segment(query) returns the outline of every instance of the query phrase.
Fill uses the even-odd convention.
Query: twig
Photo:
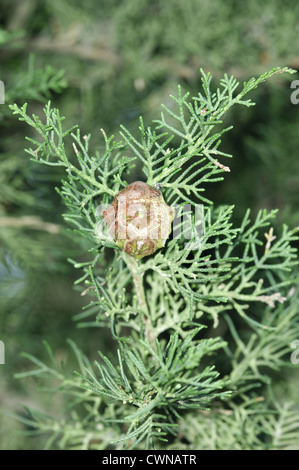
[[[18,218],[10,217],[0,217],[0,227],[11,227],[20,228],[25,227],[36,230],[40,230],[48,232],[52,234],[58,234],[60,230],[60,226],[56,224],[45,222],[39,217],[35,216],[23,216]]]
[[[272,240],[273,242],[276,238],[277,237],[273,235],[273,227],[271,227],[269,231],[269,233],[265,233],[264,236],[266,237],[267,241],[265,248],[265,255],[267,254],[271,246]]]
[[[230,172],[230,168],[227,166],[225,166],[216,160],[213,160],[213,163],[220,168],[227,172]]]
[[[26,46],[28,50],[46,52],[54,52],[71,56],[75,56],[85,60],[97,61],[101,61],[110,63],[114,66],[118,66],[122,63],[120,56],[113,52],[113,51],[106,48],[94,47],[88,47],[84,45],[78,44],[65,44],[60,38],[52,40],[47,38],[37,38],[39,39],[29,40]]]
[[[143,279],[138,272],[138,267],[137,262],[134,257],[126,254],[125,256],[126,262],[131,272],[138,300],[141,310],[147,315],[149,315],[149,312],[146,300],[143,284]]]
[[[143,283],[143,276],[140,275],[138,271],[138,266],[137,262],[134,257],[127,254],[124,254],[126,262],[128,266],[131,273],[133,279],[138,301],[140,308],[144,313],[143,321],[145,328],[145,335],[149,341],[151,347],[154,347],[154,343],[155,337],[154,339],[153,331],[150,318],[150,314],[147,303]]]

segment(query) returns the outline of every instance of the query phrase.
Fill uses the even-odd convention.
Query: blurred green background
[[[0,78],[5,84],[5,103],[0,106],[0,339],[5,342],[6,364],[0,366],[0,408],[23,413],[21,403],[59,415],[62,404],[58,397],[54,407],[47,394],[40,390],[33,379],[16,380],[13,375],[26,369],[28,362],[19,355],[23,350],[43,360],[46,356],[43,339],[51,345],[57,357],[72,367],[73,361],[65,339],[72,338],[90,359],[97,350],[111,347],[102,330],[79,328],[73,317],[80,312],[86,300],[72,287],[77,276],[67,258],[83,260],[89,246],[66,230],[62,216],[64,209],[55,190],[62,175],[59,169],[40,166],[30,161],[24,151],[25,137],[31,131],[11,115],[8,104],[29,102],[29,111],[41,115],[43,105],[50,99],[66,118],[66,128],[78,123],[83,133],[91,133],[94,148],[102,149],[101,129],[117,135],[120,123],[134,131],[138,126],[138,118],[141,113],[147,124],[160,113],[160,103],[169,103],[169,94],[175,93],[179,83],[194,96],[200,89],[200,67],[212,73],[216,85],[225,72],[243,81],[278,66],[299,67],[299,3],[295,0],[273,0],[242,2],[235,0],[121,0],[2,0],[0,8]],[[258,104],[253,108],[235,108],[226,119],[235,128],[224,137],[222,151],[234,154],[234,159],[229,161],[231,172],[215,187],[207,188],[208,196],[216,203],[236,204],[235,221],[237,225],[248,206],[255,212],[260,208],[280,208],[278,223],[298,224],[299,150],[299,107],[290,102],[290,81],[297,79],[297,74],[290,77],[279,76],[259,88],[251,98]],[[3,415],[0,419],[0,449],[34,449],[40,446],[38,438],[22,433],[24,426]]]

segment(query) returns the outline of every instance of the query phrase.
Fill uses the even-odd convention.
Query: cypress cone
[[[171,226],[174,216],[174,210],[166,204],[162,194],[159,190],[141,181],[136,181],[128,186],[117,194],[111,205],[103,212],[102,216],[115,243],[119,247],[127,253],[138,260],[153,253],[164,246],[171,232]]]

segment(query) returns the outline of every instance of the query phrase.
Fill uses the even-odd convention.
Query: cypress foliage
[[[80,273],[76,284],[82,295],[90,297],[90,303],[76,319],[81,326],[108,328],[117,349],[108,355],[99,350],[99,358],[92,364],[73,341],[68,341],[78,360],[77,372],[67,376],[57,363],[51,348],[46,342],[50,365],[27,353],[26,357],[38,367],[18,375],[52,377],[58,380],[58,391],[68,396],[68,416],[56,418],[30,410],[24,422],[36,428],[36,432],[50,434],[45,447],[58,446],[70,449],[104,449],[112,445],[115,449],[228,448],[270,449],[297,445],[299,434],[298,421],[291,404],[278,402],[272,387],[273,373],[292,366],[289,347],[298,337],[298,266],[295,246],[298,229],[284,226],[277,232],[273,228],[277,211],[261,210],[255,218],[247,211],[240,226],[236,227],[232,220],[233,206],[214,205],[204,194],[206,187],[219,182],[229,170],[225,159],[232,156],[221,151],[221,136],[232,128],[223,126],[223,117],[233,105],[250,106],[254,104],[246,95],[273,75],[294,70],[277,68],[241,84],[233,77],[225,76],[213,91],[211,74],[202,72],[202,90],[193,98],[179,88],[170,106],[163,106],[160,117],[147,126],[141,117],[138,136],[121,125],[120,141],[102,131],[104,147],[95,151],[91,146],[91,135],[82,135],[77,126],[64,130],[64,118],[49,102],[44,109],[44,118],[27,114],[27,106],[10,105],[12,112],[35,130],[37,138],[28,138],[29,146],[26,151],[35,163],[65,169],[65,177],[57,189],[67,208],[64,217],[76,233],[90,242],[88,261],[69,260]],[[138,261],[113,243],[103,224],[99,204],[109,204],[128,183],[134,169],[149,186],[159,187],[168,205],[183,209],[188,203],[188,212],[174,220],[173,232],[182,235],[170,237],[162,249]],[[200,206],[200,217],[193,214]]]
[[[0,109],[0,447],[12,449],[239,449],[298,449],[299,436],[298,405],[298,270],[296,249],[298,245],[298,108],[290,100],[291,89],[288,82],[296,78],[287,67],[298,68],[298,2],[280,0],[243,2],[215,0],[124,0],[120,2],[101,0],[2,0],[0,24],[0,80],[5,84],[5,102]],[[115,242],[101,216],[117,195],[135,181],[147,182],[153,194],[162,194],[166,206],[175,209],[171,232],[164,245],[158,236],[140,253],[140,238],[135,239],[137,260],[121,250],[127,245]],[[28,135],[27,157],[24,153],[24,135]],[[5,346],[5,364],[1,364],[1,353]]]

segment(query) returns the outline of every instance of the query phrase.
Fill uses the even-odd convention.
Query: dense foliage
[[[298,272],[296,255],[298,218],[296,194],[298,186],[297,158],[298,118],[296,107],[291,104],[287,67],[263,73],[278,64],[297,67],[297,1],[282,9],[282,1],[250,2],[249,11],[239,2],[203,1],[171,2],[149,1],[101,2],[54,1],[28,2],[3,2],[0,37],[6,104],[1,106],[0,205],[0,338],[6,342],[6,364],[1,366],[1,408],[19,419],[22,438],[13,433],[17,422],[3,415],[0,428],[3,448],[103,449],[108,448],[259,449],[298,448],[298,367],[290,362],[293,342],[298,339]],[[180,208],[189,203],[190,211],[185,218],[176,217],[173,225],[174,233],[191,226],[191,237],[170,238],[165,247],[138,262],[117,248],[103,233],[98,210],[99,203],[110,203],[119,191],[138,178],[161,190],[167,204]],[[24,155],[24,135],[29,135],[26,151],[31,160]],[[57,393],[40,392],[39,384]]]

